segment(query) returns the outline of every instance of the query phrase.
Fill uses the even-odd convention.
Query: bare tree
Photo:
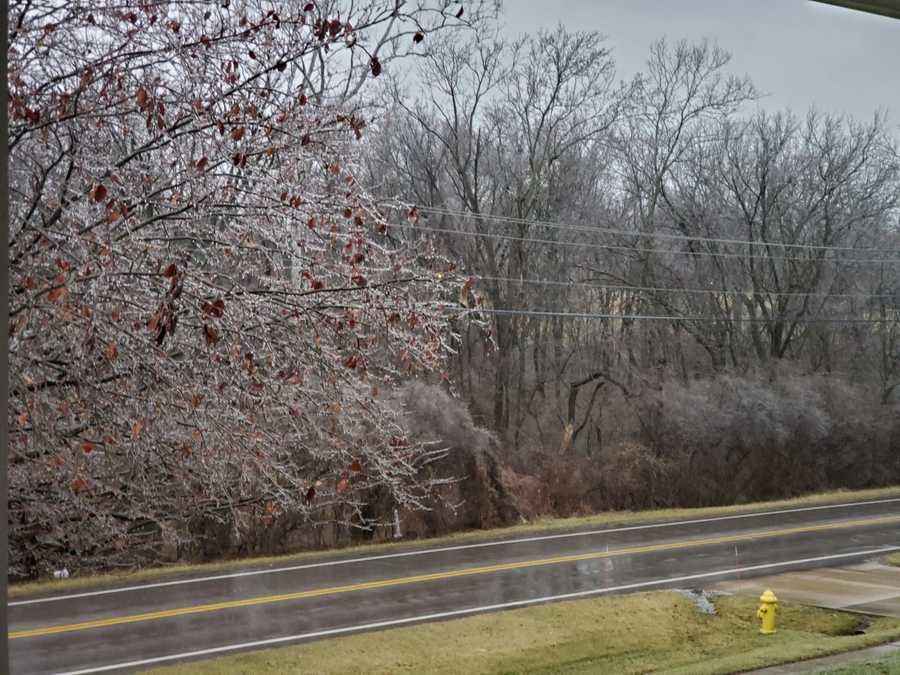
[[[852,308],[837,296],[857,287],[853,278],[871,268],[870,263],[853,261],[878,258],[887,217],[900,203],[897,180],[900,175],[895,149],[880,116],[867,126],[810,113],[803,123],[789,115],[758,115],[737,133],[726,136],[726,208],[730,207],[736,233],[758,243],[741,262],[753,295],[744,300],[749,316],[765,318],[760,331],[753,331],[758,356],[782,358],[793,343],[805,336],[804,319],[824,314],[849,317]],[[795,243],[809,248],[791,248]]]
[[[710,123],[725,118],[756,97],[757,93],[749,79],[726,74],[730,55],[721,48],[705,41],[693,45],[683,41],[671,45],[662,39],[651,46],[646,72],[636,79],[634,97],[619,134],[617,146],[623,181],[623,191],[628,204],[634,229],[641,236],[635,240],[643,250],[637,251],[627,277],[643,287],[661,286],[660,271],[673,261],[653,250],[661,247],[653,235],[662,229],[661,210],[665,205],[673,172],[685,161],[693,149],[709,141]],[[654,327],[641,323],[640,359],[631,358],[645,367],[655,361],[652,345],[665,343],[665,336],[653,337]],[[657,297],[644,295],[636,308],[651,312],[660,307]]]
[[[605,163],[602,157],[603,141],[617,117],[625,95],[614,83],[614,65],[599,33],[571,33],[561,28],[509,44],[496,40],[470,44],[447,42],[430,52],[418,75],[426,93],[412,101],[395,89],[392,103],[406,121],[397,123],[396,133],[383,138],[394,145],[376,152],[378,174],[397,176],[392,184],[395,194],[434,208],[428,226],[472,233],[472,237],[447,236],[445,245],[484,277],[480,287],[493,307],[528,307],[532,294],[514,281],[532,271],[551,270],[554,275],[567,267],[569,251],[525,240],[558,236],[556,230],[527,224],[526,220],[584,216],[594,204]],[[498,432],[508,430],[513,412],[520,419],[524,394],[522,387],[527,335],[542,324],[519,318],[495,316],[492,320],[496,356],[493,386],[493,423]],[[495,216],[512,217],[519,221],[497,238]],[[554,342],[561,342],[558,324]],[[539,356],[534,367],[543,368]]]

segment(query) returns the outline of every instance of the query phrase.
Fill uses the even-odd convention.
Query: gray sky
[[[712,38],[732,54],[731,71],[749,75],[760,90],[769,94],[760,104],[768,109],[790,107],[801,114],[813,105],[825,112],[847,113],[868,120],[877,108],[888,109],[891,125],[900,133],[900,21],[801,0],[505,0],[503,22],[510,37],[563,23],[569,30],[596,30],[606,35],[616,60],[620,78],[629,78],[643,67],[650,42],[665,35],[669,40]]]

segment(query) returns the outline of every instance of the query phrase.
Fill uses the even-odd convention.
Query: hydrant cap
[[[774,603],[778,601],[774,593],[770,590],[766,590],[760,597],[760,601],[764,603]]]

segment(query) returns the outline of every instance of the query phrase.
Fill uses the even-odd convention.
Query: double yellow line
[[[534,567],[690,548],[772,538],[807,533],[895,523],[900,523],[900,515],[843,521],[832,523],[746,533],[668,543],[629,547],[611,550],[473,567],[456,570],[417,575],[317,589],[190,606],[76,623],[52,625],[7,633],[10,639],[37,637],[162,619],[318,597],[440,580],[530,568]]]

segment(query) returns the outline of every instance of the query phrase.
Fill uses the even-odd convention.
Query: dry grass
[[[900,497],[900,486],[893,487],[854,491],[840,490],[804,496],[798,498],[731,506],[650,510],[634,512],[604,512],[589,516],[564,519],[549,518],[505,528],[471,531],[412,542],[364,545],[324,551],[314,551],[278,556],[239,559],[200,564],[177,564],[120,573],[74,576],[64,580],[37,580],[9,585],[8,597],[15,598],[54,592],[69,592],[94,588],[130,584],[189,574],[203,575],[240,569],[273,567],[315,558],[319,559],[334,556],[375,554],[390,551],[504,538],[556,530],[623,525],[648,522],[710,517],[755,511],[891,497]]]
[[[227,674],[266,675],[312,672],[323,675],[342,673],[431,673],[445,675],[460,673],[629,673],[660,672],[700,674],[729,673],[857,649],[900,638],[900,619],[875,618],[864,635],[853,635],[865,619],[857,615],[787,604],[783,604],[776,636],[759,635],[755,600],[729,595],[716,598],[717,616],[701,614],[689,599],[674,592],[656,592],[568,602],[351,636],[153,670],[154,675],[221,675]]]
[[[875,660],[821,672],[820,675],[897,675],[900,671],[900,651],[895,653],[882,659]]]

